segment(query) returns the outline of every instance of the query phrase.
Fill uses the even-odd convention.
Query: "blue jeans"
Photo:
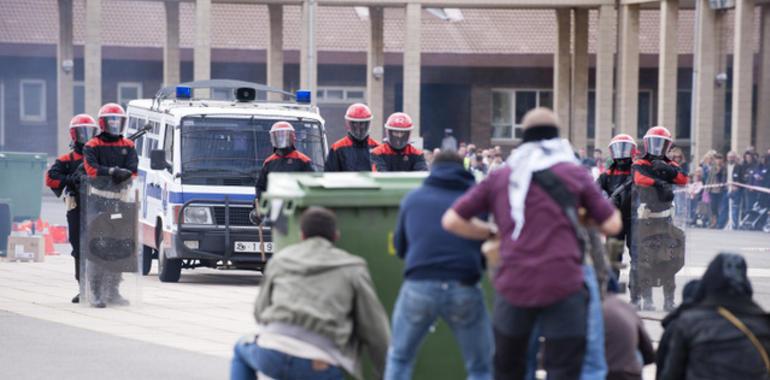
[[[589,265],[583,265],[584,281],[590,296],[588,308],[586,338],[586,350],[580,377],[581,380],[602,380],[606,378],[608,370],[605,354],[605,350],[602,301],[601,301],[598,283],[593,267]],[[539,349],[539,325],[534,331],[530,338],[530,347],[528,351],[527,379],[534,380],[537,363],[537,353]]]
[[[285,380],[343,380],[344,373],[339,367],[328,366],[324,369],[314,369],[312,360],[292,356],[278,351],[262,348],[253,342],[247,343],[240,342],[235,345],[231,367],[230,380],[255,380],[257,371],[274,379]]]
[[[469,379],[492,379],[493,336],[491,324],[480,286],[466,286],[454,281],[414,280],[405,280],[402,286],[393,312],[391,345],[388,352],[385,380],[411,379],[418,348],[433,324],[440,317],[448,324],[459,344]]]
[[[740,219],[742,215],[741,208],[742,210],[743,190],[744,189],[738,188],[731,193],[729,193],[729,203],[731,210],[732,228],[737,230],[740,224]]]

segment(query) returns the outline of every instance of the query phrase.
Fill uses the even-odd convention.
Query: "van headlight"
[[[195,206],[191,206],[184,209],[183,218],[183,224],[214,224],[210,207]]]

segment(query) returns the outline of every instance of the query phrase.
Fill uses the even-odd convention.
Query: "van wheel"
[[[171,259],[166,257],[165,253],[165,249],[161,247],[158,251],[158,268],[159,278],[161,282],[178,282],[181,275],[182,263],[182,259]]]
[[[143,246],[142,255],[142,275],[147,276],[150,271],[152,266],[152,262],[154,251],[155,250],[147,246]]]

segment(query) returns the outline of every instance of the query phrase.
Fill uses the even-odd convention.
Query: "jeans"
[[[608,370],[605,355],[604,331],[602,302],[600,296],[599,287],[594,269],[591,265],[583,265],[585,284],[590,296],[588,307],[586,343],[586,350],[580,377],[581,380],[602,380],[606,378]],[[540,330],[538,324],[534,332],[530,338],[530,344],[528,352],[527,373],[526,378],[529,380],[534,380],[537,364],[537,353],[539,349],[539,335]]]
[[[452,281],[422,280],[405,280],[401,288],[394,310],[392,320],[393,325],[391,343],[388,353],[385,380],[411,379],[418,348],[433,324],[439,317],[443,319],[452,331],[459,344],[469,379],[492,379],[492,357],[494,349],[491,324],[480,286],[468,286]]]
[[[742,207],[743,193],[743,189],[737,187],[733,192],[729,193],[729,201],[731,214],[732,224],[732,229],[737,230],[740,225],[740,220],[742,216],[742,212],[741,211]]]
[[[314,368],[314,360],[295,357],[278,351],[262,348],[252,342],[238,342],[235,346],[231,367],[230,380],[255,380],[257,371],[273,379],[280,380],[343,380],[344,373],[339,367],[327,365],[323,368]]]

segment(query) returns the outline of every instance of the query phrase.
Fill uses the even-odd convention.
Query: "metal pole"
[[[699,0],[695,0],[694,34],[695,42],[693,50],[693,64],[691,90],[691,98],[690,133],[690,153],[689,162],[694,165],[696,157],[693,156],[693,152],[697,152],[698,127],[695,123],[696,118],[692,113],[696,108],[698,94],[697,91],[697,70],[696,57],[698,57],[699,51],[699,39],[703,37],[700,36],[699,21],[699,9],[701,1]]]
[[[307,67],[308,89],[311,93],[311,103],[314,107],[317,102],[317,77],[315,74],[317,69],[316,48],[315,28],[316,24],[316,14],[317,0],[307,0],[308,4],[307,31],[308,35],[307,39],[308,43],[307,56]]]

